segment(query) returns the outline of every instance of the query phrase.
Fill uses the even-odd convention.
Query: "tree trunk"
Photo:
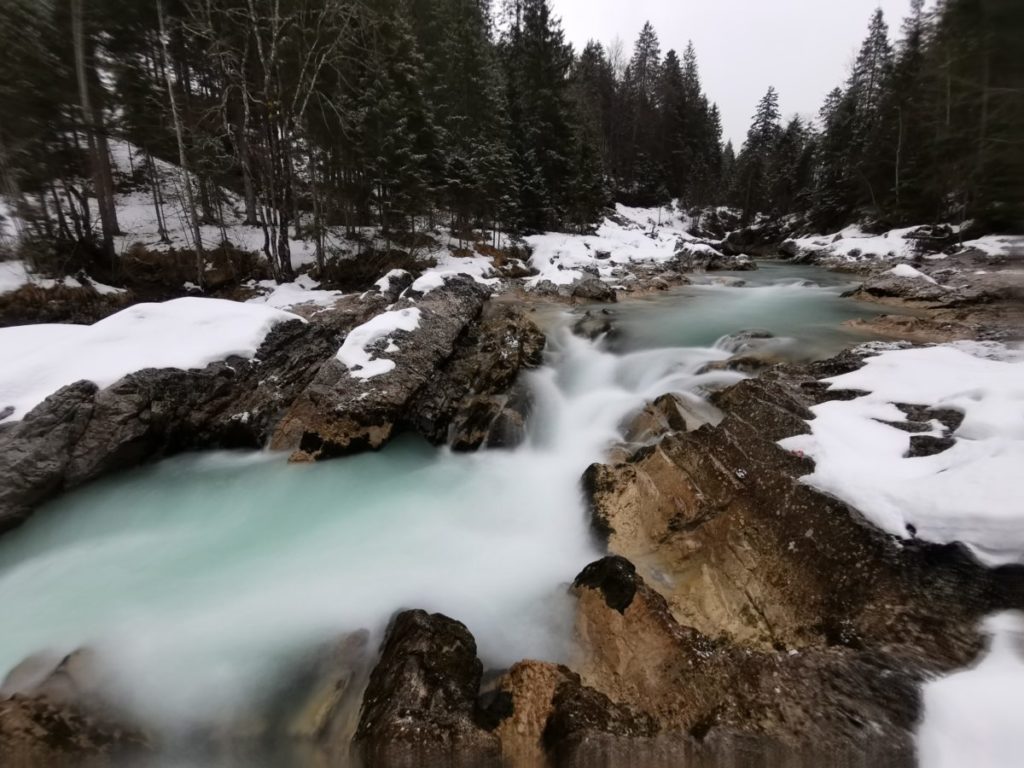
[[[85,125],[91,160],[93,181],[97,198],[101,222],[104,251],[112,269],[115,256],[113,236],[120,234],[117,221],[109,154],[101,112],[92,105],[90,96],[82,13],[82,0],[70,0],[73,43],[76,73],[83,121]]]
[[[179,154],[179,161],[187,210],[186,215],[189,219],[193,230],[197,275],[197,285],[202,289],[204,285],[205,257],[202,241],[201,227],[198,219],[188,166],[182,123],[178,111],[170,69],[167,65],[168,55],[162,0],[156,0],[158,23],[163,55],[165,62],[164,70]]]

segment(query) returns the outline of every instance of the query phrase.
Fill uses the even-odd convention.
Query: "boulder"
[[[664,598],[622,557],[610,557],[586,566],[571,587],[577,602],[578,671],[583,685],[619,703],[615,706],[630,713],[628,723],[620,727],[644,750],[644,740],[657,733],[660,758],[644,764],[690,763],[680,758],[700,752],[709,765],[722,764],[740,738],[758,759],[750,765],[914,765],[913,731],[920,713],[918,686],[923,678],[920,668],[903,658],[845,648],[818,648],[792,653],[744,648],[725,640],[716,640],[677,622]]]
[[[524,437],[525,420],[530,408],[529,390],[518,384],[520,372],[541,365],[546,340],[543,334],[521,309],[507,304],[488,304],[484,309],[480,322],[471,324],[457,341],[451,356],[412,398],[408,415],[403,421],[435,444],[449,443],[457,450],[475,450],[480,447],[513,447]]]
[[[711,637],[726,637],[750,647],[799,649],[839,643],[898,646],[921,658],[936,672],[970,662],[978,648],[976,621],[985,614],[1024,605],[1024,579],[1019,568],[985,570],[958,546],[936,546],[917,541],[899,542],[868,524],[856,511],[800,482],[812,469],[809,460],[779,448],[777,440],[807,431],[811,404],[852,394],[829,390],[819,380],[860,366],[863,357],[849,353],[809,366],[779,366],[717,394],[711,399],[725,416],[718,425],[666,435],[655,445],[632,453],[624,462],[591,466],[582,478],[595,530],[607,540],[610,551],[636,561],[646,578],[663,590],[674,619]]]
[[[571,291],[571,296],[576,299],[600,302],[615,302],[617,299],[615,291],[612,287],[595,276],[591,276],[580,280],[573,284]]]
[[[146,734],[141,731],[99,718],[92,717],[74,707],[39,698],[33,698],[19,694],[0,701],[0,760],[6,766],[38,766],[74,768],[83,765],[107,766],[145,757],[151,753],[152,746]]]
[[[615,331],[613,316],[610,310],[604,309],[597,311],[588,310],[572,325],[572,330],[575,335],[594,341],[603,336],[607,337],[613,335]]]
[[[21,523],[44,501],[101,476],[155,458],[187,450],[205,448],[259,448],[264,445],[280,413],[316,375],[322,362],[336,352],[340,335],[376,305],[360,305],[351,312],[327,314],[319,323],[288,322],[277,326],[268,335],[254,360],[231,359],[197,370],[164,369],[136,371],[103,390],[84,380],[58,390],[18,422],[4,424],[0,430],[0,524],[0,533]]]
[[[389,626],[379,661],[371,674],[364,698],[354,743],[368,766],[479,765],[500,759],[501,747],[498,736],[479,725],[482,717],[477,703],[483,668],[477,656],[474,638],[463,624],[447,617],[416,610],[399,613]]]

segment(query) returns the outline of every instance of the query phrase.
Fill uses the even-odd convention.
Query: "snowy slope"
[[[585,268],[597,269],[601,277],[612,277],[613,266],[640,262],[663,263],[674,259],[677,240],[694,240],[686,231],[689,221],[672,207],[659,208],[633,208],[619,204],[616,208],[616,217],[605,219],[594,235],[578,235],[555,233],[547,233],[526,237],[525,241],[533,252],[529,263],[540,273],[527,281],[527,286],[534,286],[543,281],[549,281],[556,285],[568,285],[583,277]]]
[[[215,299],[184,298],[159,304],[138,304],[89,326],[66,324],[35,325],[0,328],[0,358],[6,362],[0,369],[0,413],[12,407],[5,419],[18,420],[59,388],[81,380],[93,381],[101,387],[109,386],[129,373],[147,368],[200,369],[213,362],[233,356],[252,358],[271,329],[277,324],[299,318],[292,314],[268,307]]]
[[[832,400],[812,408],[811,433],[782,440],[783,448],[801,451],[815,460],[815,471],[802,481],[848,502],[879,528],[906,539],[915,531],[918,538],[941,543],[962,541],[986,564],[1024,562],[1024,507],[1021,503],[1020,471],[1024,466],[1024,349],[992,343],[958,342],[933,347],[889,350],[868,359],[862,369],[827,380],[833,389],[861,390],[869,393],[852,400]],[[894,403],[919,405],[962,412],[965,418],[953,434],[955,445],[935,455],[906,458],[911,434],[885,422],[906,422],[906,416]],[[942,436],[941,424],[933,422],[933,435]]]

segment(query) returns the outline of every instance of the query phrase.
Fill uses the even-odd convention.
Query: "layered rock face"
[[[412,428],[436,443],[451,442],[461,449],[514,444],[521,434],[528,398],[514,387],[520,370],[540,364],[544,335],[516,309],[507,307],[483,310],[489,294],[469,278],[456,278],[414,301],[422,316],[421,327],[405,335],[392,372],[365,381],[354,377],[336,356],[348,333],[385,309],[387,299],[379,294],[341,303],[303,323],[297,320],[277,326],[267,337],[254,360],[230,359],[199,370],[144,370],[129,375],[104,390],[84,380],[57,391],[19,422],[0,424],[0,533],[21,523],[42,502],[96,478],[159,457],[198,448],[261,448],[269,442],[274,449],[294,451],[295,458],[316,459],[381,447],[396,431]]]

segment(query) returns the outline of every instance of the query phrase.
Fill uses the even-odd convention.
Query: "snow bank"
[[[788,438],[780,443],[784,448],[802,451],[816,462],[815,471],[802,480],[849,503],[880,529],[906,538],[912,525],[921,539],[942,543],[962,541],[986,564],[1024,562],[1024,508],[1021,504],[1020,470],[1024,465],[1024,352],[1003,345],[971,342],[889,351],[867,358],[862,369],[827,380],[833,389],[861,390],[870,393],[849,401],[829,401],[812,408],[811,434]],[[965,414],[953,447],[932,456],[905,458],[911,434],[882,422],[902,422],[907,419],[894,403],[912,404],[955,410]],[[941,425],[934,421],[932,435],[941,435]]]
[[[933,284],[937,284],[936,280],[922,272],[907,264],[900,264],[887,271],[887,273],[899,277],[914,279],[921,279]]]
[[[605,219],[594,235],[576,235],[556,233],[547,233],[526,237],[525,241],[532,250],[530,265],[540,273],[527,281],[527,286],[534,286],[543,281],[549,281],[557,285],[571,284],[583,277],[584,268],[596,269],[602,278],[611,277],[613,266],[644,262],[659,263],[670,261],[675,257],[677,240],[694,240],[686,231],[688,224],[687,219],[670,208],[632,208],[620,204],[616,206],[616,217]]]
[[[1024,618],[1018,613],[1006,613],[986,619],[986,628],[991,635],[988,650],[976,666],[925,685],[923,691],[924,718],[917,735],[918,756],[920,768],[962,768],[967,765],[982,768],[1018,768],[1024,753],[1024,659],[1021,655],[1024,636]]]
[[[410,274],[406,270],[400,269],[392,269],[381,278],[374,283],[381,293],[387,293],[391,288],[391,280],[402,278]]]
[[[89,326],[62,324],[19,326],[0,329],[0,359],[5,360],[0,372],[0,412],[11,406],[14,410],[5,418],[18,420],[56,390],[77,381],[91,380],[101,387],[109,386],[127,374],[147,368],[200,369],[212,362],[235,356],[252,359],[268,333],[276,324],[299,318],[292,314],[270,308],[217,299],[183,298],[159,304],[138,304]]]
[[[375,358],[369,348],[376,343],[386,339],[388,343],[387,352],[398,352],[398,348],[390,336],[398,331],[411,332],[419,327],[421,311],[415,307],[401,310],[389,311],[376,316],[369,321],[351,331],[337,354],[337,359],[347,367],[351,376],[365,380],[392,371],[396,366],[393,360],[383,358]]]
[[[818,235],[794,239],[797,249],[803,253],[813,253],[822,258],[830,257],[849,262],[874,259],[891,260],[912,258],[915,254],[915,242],[904,237],[909,233],[921,227],[917,226],[891,230],[880,235],[871,235],[863,232],[854,225],[831,235]]]
[[[341,291],[323,290],[318,289],[320,284],[308,275],[299,275],[294,282],[279,284],[272,280],[254,281],[249,283],[250,287],[261,289],[267,292],[246,301],[248,303],[261,304],[271,307],[282,309],[303,305],[314,305],[322,307],[330,307],[344,295]]]

